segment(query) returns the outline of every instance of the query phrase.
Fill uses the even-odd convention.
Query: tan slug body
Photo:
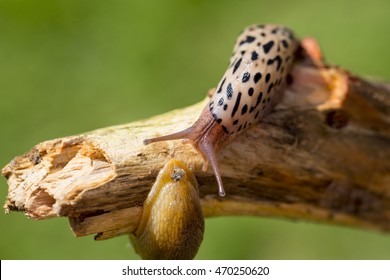
[[[204,220],[199,198],[197,182],[192,172],[180,161],[173,159],[166,163],[160,172],[147,198],[144,203],[142,216],[137,230],[129,237],[137,253],[144,259],[192,259],[194,258],[203,239],[204,227]]]

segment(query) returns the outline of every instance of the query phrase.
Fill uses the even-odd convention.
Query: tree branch
[[[390,92],[382,85],[375,85],[348,75],[348,90],[343,94],[337,95],[323,89],[313,88],[309,90],[289,88],[277,108],[260,123],[253,126],[234,140],[219,152],[218,159],[227,194],[224,198],[218,197],[215,178],[211,170],[202,173],[203,158],[189,145],[184,145],[179,141],[167,141],[144,146],[143,139],[174,132],[189,126],[197,119],[208,100],[146,120],[101,129],[80,135],[46,141],[35,146],[29,153],[17,157],[2,169],[2,173],[8,180],[9,190],[5,208],[7,212],[13,210],[23,211],[34,220],[66,215],[76,236],[96,234],[96,239],[100,240],[131,232],[136,228],[142,209],[142,204],[161,167],[172,157],[183,161],[192,169],[199,183],[201,201],[205,216],[240,215],[255,215],[301,219],[390,232]],[[342,70],[329,69],[339,75],[343,75]]]

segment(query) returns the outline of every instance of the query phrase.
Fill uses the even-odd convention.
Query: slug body
[[[187,139],[202,155],[205,160],[204,170],[209,162],[215,174],[218,183],[220,196],[224,196],[225,194],[215,154],[217,150],[255,123],[259,122],[266,114],[270,112],[277,101],[280,94],[292,69],[300,44],[291,31],[282,25],[255,25],[247,27],[238,37],[230,60],[229,66],[214,92],[209,103],[204,109],[196,122],[190,127],[180,132],[164,136],[144,140],[145,144],[159,141],[177,139]]]
[[[137,253],[144,259],[190,259],[194,258],[203,239],[204,227],[204,220],[199,198],[198,191],[197,182],[192,172],[186,168],[182,162],[171,159],[163,168],[160,172],[143,206],[143,211],[140,222],[135,232],[129,237]]]

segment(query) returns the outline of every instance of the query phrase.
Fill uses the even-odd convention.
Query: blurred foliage
[[[29,150],[32,146],[41,141],[140,119],[194,103],[204,97],[208,89],[216,85],[224,71],[238,32],[246,26],[255,23],[280,23],[289,26],[300,36],[313,36],[320,42],[328,61],[341,65],[358,75],[390,79],[388,47],[390,43],[390,2],[386,0],[270,1],[198,1],[194,0],[128,1],[123,0],[103,1],[51,0],[44,1],[26,0],[0,0],[0,103],[1,147],[0,166],[7,164],[13,157]],[[236,217],[232,218],[215,218],[207,220],[205,239],[198,255],[198,259],[390,259],[390,235],[324,225],[259,218]],[[125,236],[96,243],[92,237],[74,238],[65,218],[31,222],[19,213],[7,215],[0,214],[0,225],[2,232],[0,243],[0,259],[119,259],[136,258]],[[0,196],[5,200],[7,189],[6,179],[0,178]]]

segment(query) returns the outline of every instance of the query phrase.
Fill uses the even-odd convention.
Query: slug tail
[[[223,197],[224,196],[226,195],[223,185],[223,184],[218,164],[216,158],[216,156],[214,146],[212,143],[205,141],[200,141],[199,145],[199,149],[207,159],[211,166],[215,175],[218,184],[219,192],[219,196]]]

